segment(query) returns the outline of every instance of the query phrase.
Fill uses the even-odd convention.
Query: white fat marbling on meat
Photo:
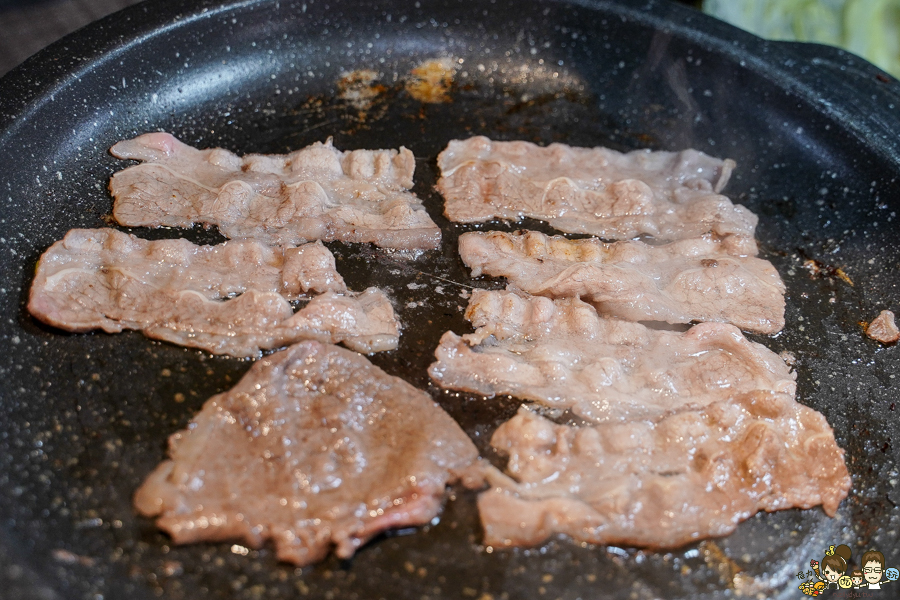
[[[320,244],[282,250],[268,248],[253,242],[233,242],[213,247],[199,247],[183,240],[147,241],[112,230],[74,230],[48,250],[40,259],[27,306],[30,313],[45,323],[68,331],[83,332],[98,329],[111,333],[129,329],[139,330],[149,337],[215,353],[244,357],[260,356],[262,350],[277,348],[306,338],[342,344],[365,353],[397,348],[400,327],[390,302],[381,290],[372,287],[360,294],[325,291],[295,313],[288,300],[304,290],[330,289],[345,290],[343,281],[333,268],[333,256]]]
[[[437,187],[445,198],[445,214],[451,221],[471,223],[500,218],[516,220],[526,216],[546,221],[561,231],[590,234],[610,239],[627,239],[642,235],[651,235],[662,240],[692,238],[711,232],[723,237],[732,234],[753,237],[757,221],[754,214],[719,193],[728,181],[735,162],[713,158],[695,150],[672,152],[640,150],[624,154],[604,148],[576,148],[558,144],[542,147],[523,141],[499,142],[480,137],[451,141],[437,159],[442,175]]]
[[[495,470],[489,474],[491,488],[480,495],[478,505],[485,533],[484,543],[493,546],[525,546],[538,544],[554,534],[564,534],[583,542],[655,548],[674,548],[703,538],[727,535],[755,512],[821,506],[832,517],[852,484],[839,446],[823,415],[794,401],[789,394],[758,391],[736,395],[696,410],[685,411],[653,420],[640,420],[583,427],[560,426],[525,409],[495,432],[491,444],[509,457],[507,476]]]
[[[754,257],[756,246],[752,239],[735,236],[721,238],[711,235],[654,246],[638,241],[604,243],[596,239],[569,240],[561,236],[550,236],[534,231],[508,233],[492,231],[464,233],[459,240],[460,255],[474,276],[483,274],[506,277],[510,284],[529,293],[553,298],[577,297],[594,305],[602,314],[635,321],[662,321],[670,323],[709,322],[727,322],[746,330],[771,334],[779,331],[784,327],[785,287],[776,269],[767,261]]]
[[[195,223],[217,226],[224,236],[235,239],[253,238],[269,244],[291,246],[315,240],[373,243],[386,248],[409,249],[436,248],[442,236],[416,196],[410,192],[415,161],[410,150],[360,150],[341,152],[333,147],[330,140],[284,155],[249,155],[241,157],[222,149],[197,150],[166,133],[152,133],[118,143],[110,150],[115,157],[143,161],[112,176],[110,190],[115,198],[113,215],[121,225],[189,227]]]
[[[435,352],[437,360],[428,370],[433,380],[443,387],[488,395],[509,394],[553,407],[568,408],[581,417],[597,422],[650,417],[701,406],[741,394],[761,390],[794,395],[796,387],[794,376],[781,358],[763,346],[746,339],[734,325],[704,322],[683,333],[650,329],[639,323],[600,317],[593,307],[575,298],[553,300],[505,291],[475,290],[465,315],[477,331],[461,336],[447,331]]]
[[[267,539],[273,541],[278,558],[301,566],[323,559],[332,548],[340,558],[350,558],[360,546],[383,530],[427,524],[439,513],[448,482],[477,473],[477,450],[459,426],[425,393],[379,369],[359,354],[315,342],[303,342],[258,361],[231,391],[210,398],[188,427],[169,438],[169,459],[160,464],[136,493],[133,504],[142,515],[157,517],[156,523],[179,544],[203,541],[236,540],[258,549]]]
[[[253,289],[260,292],[277,292],[292,301],[308,293],[345,292],[346,285],[336,269],[334,256],[320,241],[295,248],[272,247],[252,240],[235,240],[216,245],[199,246],[183,239],[147,240],[109,228],[99,229],[74,229],[42,255],[34,285],[38,287],[48,286],[78,270],[85,276],[116,270],[146,285],[162,289],[196,292],[209,299],[221,299]]]

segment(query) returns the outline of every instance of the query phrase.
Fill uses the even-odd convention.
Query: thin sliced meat
[[[840,447],[823,415],[793,401],[789,394],[757,391],[718,401],[700,410],[686,411],[654,421],[635,421],[583,427],[560,426],[525,409],[495,432],[491,445],[509,455],[508,476],[495,471],[490,476],[492,488],[479,496],[478,506],[485,532],[485,544],[493,546],[524,546],[538,544],[558,532],[583,542],[671,549],[703,538],[727,535],[755,512],[820,506],[832,517],[852,486]]]
[[[328,140],[285,155],[247,155],[242,158],[223,149],[198,150],[165,133],[152,133],[118,143],[110,150],[115,157],[143,161],[113,175],[109,187],[115,199],[113,215],[122,226],[189,227],[195,223],[217,226],[224,236],[235,239],[252,238],[268,244],[292,246],[315,240],[374,243],[379,246],[400,249],[428,249],[438,247],[442,236],[416,196],[410,192],[415,161],[410,150],[360,150],[340,152]]]
[[[718,193],[726,184],[734,167],[734,161],[717,159],[693,150],[670,152],[642,150],[624,154],[605,148],[577,148],[555,143],[544,148],[524,141],[498,142],[479,136],[464,140],[452,140],[437,159],[442,175],[437,187],[445,198],[445,214],[452,221],[470,223],[499,218],[517,220],[525,216],[546,221],[561,231],[596,235],[608,239],[628,239],[641,235],[650,235],[662,240],[693,238],[711,232],[720,236],[733,235],[753,237],[757,221],[753,213]]]
[[[54,244],[42,255],[33,286],[37,289],[54,286],[54,281],[74,275],[89,277],[116,271],[147,286],[175,291],[194,291],[209,299],[225,298],[251,290],[279,293],[290,301],[310,292],[345,292],[346,285],[336,269],[334,256],[320,241],[295,248],[272,247],[252,240],[235,240],[212,246],[199,246],[183,239],[175,239],[148,241],[110,228],[104,229],[71,229],[62,240]]]
[[[693,321],[727,322],[746,330],[770,334],[780,331],[784,327],[785,287],[776,269],[768,261],[746,255],[755,252],[755,244],[748,245],[733,237],[722,239],[712,235],[655,246],[636,241],[604,243],[597,239],[569,240],[561,236],[550,236],[534,231],[508,233],[494,232],[466,232],[459,239],[459,254],[475,276],[482,274],[506,277],[510,284],[529,293],[553,298],[578,297],[594,305],[603,314],[636,321],[662,321],[670,323],[687,323]]]
[[[747,340],[735,326],[716,323],[697,324],[685,333],[655,330],[638,323],[599,317],[593,307],[575,298],[555,300],[503,291],[478,290],[473,294],[465,316],[476,328],[475,332],[461,337],[451,331],[444,334],[435,353],[437,361],[428,368],[432,379],[442,387],[487,395],[508,394],[558,408],[571,409],[575,414],[592,421],[652,418],[662,414],[704,406],[740,394],[761,390],[794,395],[796,388],[794,377],[782,358],[759,344]]]
[[[395,349],[398,343],[399,327],[390,302],[381,290],[372,287],[362,293],[341,295],[330,291],[315,297],[297,313],[280,293],[250,290],[237,297],[225,300],[212,300],[205,294],[194,290],[157,286],[144,280],[139,274],[121,268],[102,268],[98,269],[66,268],[46,277],[42,261],[30,293],[28,311],[45,323],[68,331],[83,332],[98,329],[111,333],[129,329],[141,330],[148,337],[215,353],[243,357],[257,357],[265,349],[278,348],[301,340],[310,339],[343,344],[362,353]],[[57,266],[52,259],[47,268],[54,271]]]
[[[439,513],[448,484],[477,472],[477,450],[461,428],[425,393],[372,365],[364,356],[337,347],[310,341],[301,343],[257,361],[231,391],[210,398],[188,427],[169,439],[169,457],[147,479],[134,496],[134,505],[140,514],[157,517],[156,524],[180,544],[202,541],[239,540],[255,548],[271,539],[279,559],[302,566],[320,560],[333,548],[338,557],[349,558],[363,544],[382,530],[426,524]]]
[[[390,302],[381,289],[370,287],[361,293],[340,295],[329,292],[315,297],[296,313],[284,299],[276,294],[251,291],[237,298],[223,302],[208,301],[190,293],[182,294],[177,300],[177,307],[168,318],[157,317],[140,328],[144,335],[187,347],[198,348],[216,354],[226,354],[239,357],[259,357],[262,350],[280,348],[302,340],[315,340],[331,343],[339,343],[358,352],[369,353],[396,349],[399,341],[399,325]]]

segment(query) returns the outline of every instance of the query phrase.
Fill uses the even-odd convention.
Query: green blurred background
[[[770,39],[825,43],[841,47],[867,59],[900,79],[900,0],[676,0],[706,12],[758,35]],[[0,76],[36,51],[66,34],[103,16],[141,0],[0,0]],[[401,3],[413,0],[396,0]]]
[[[900,0],[705,0],[701,2],[686,2],[705,12],[762,37],[775,40],[790,40],[822,43],[841,47],[868,60],[896,77],[900,78]]]

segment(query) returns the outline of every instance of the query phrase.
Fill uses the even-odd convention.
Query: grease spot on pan
[[[387,87],[378,82],[378,73],[368,69],[362,69],[343,74],[338,81],[338,97],[361,111],[368,110],[376,99],[386,91]]]
[[[451,101],[450,92],[453,85],[456,73],[457,63],[449,58],[426,60],[412,69],[405,86],[408,93],[415,99],[425,103],[446,103]]]

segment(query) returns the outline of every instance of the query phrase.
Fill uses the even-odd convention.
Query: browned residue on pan
[[[707,540],[700,543],[700,551],[706,565],[712,570],[718,574],[722,583],[728,587],[733,589],[738,582],[744,583],[740,576],[742,571],[741,567],[724,552],[714,541]]]
[[[303,137],[313,130],[322,131],[321,139],[336,133],[351,134],[369,127],[371,123],[384,117],[390,104],[390,98],[397,90],[384,84],[381,79],[383,75],[371,69],[361,69],[342,73],[335,83],[337,88],[337,94],[329,94],[309,96],[302,104],[284,114],[296,122],[299,126],[289,127],[291,131],[287,137]]]
[[[423,62],[411,70],[410,76],[405,85],[407,92],[414,98],[424,103],[444,103],[452,101],[449,94],[453,84],[456,72],[455,63],[450,59],[431,59]]]
[[[807,269],[813,278],[822,277],[835,277],[843,281],[854,288],[854,283],[851,279],[841,267],[835,267],[821,262],[815,259],[806,259],[802,266]]]
[[[338,97],[362,111],[369,109],[374,101],[387,90],[386,86],[378,82],[378,73],[372,70],[362,69],[343,74],[337,83],[338,87]]]

